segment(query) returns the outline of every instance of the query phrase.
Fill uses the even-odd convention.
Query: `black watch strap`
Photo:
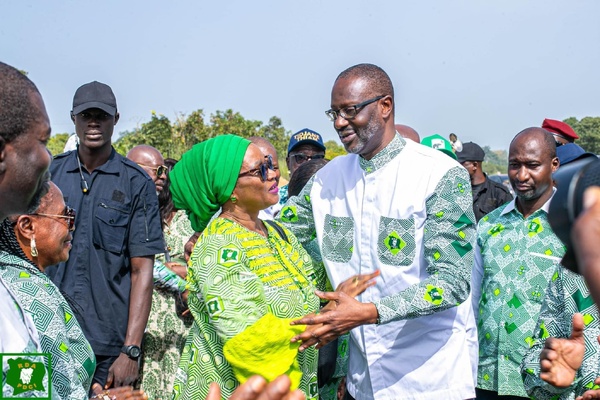
[[[129,358],[137,360],[141,355],[141,350],[139,346],[135,345],[125,345],[121,348],[121,352],[126,354]]]

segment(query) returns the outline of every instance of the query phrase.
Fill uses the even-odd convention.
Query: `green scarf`
[[[197,232],[202,232],[212,217],[226,201],[228,201],[235,187],[247,148],[251,142],[244,138],[234,135],[222,135],[197,144],[185,153],[169,174],[171,184],[170,188],[174,206],[178,209],[183,209],[187,211],[193,229]]]

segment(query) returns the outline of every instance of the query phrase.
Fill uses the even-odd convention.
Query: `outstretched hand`
[[[377,309],[373,303],[362,303],[349,296],[343,292],[327,292],[315,291],[315,294],[322,299],[329,300],[329,304],[322,308],[319,314],[309,314],[300,319],[291,322],[292,325],[323,325],[314,329],[309,327],[302,333],[293,337],[292,342],[303,341],[298,351],[302,351],[311,346],[316,344],[316,348],[320,348],[341,335],[360,325],[376,323],[378,316]]]
[[[236,389],[228,400],[304,400],[305,396],[300,390],[290,391],[291,382],[288,377],[284,375],[280,376],[268,384],[263,377],[256,375],[250,378],[243,384]],[[205,400],[221,400],[221,393],[218,384],[213,382],[210,387],[208,395]]]
[[[583,334],[584,326],[583,317],[580,313],[573,314],[572,325],[572,332],[570,338],[548,338],[540,355],[540,378],[552,385],[556,387],[563,388],[569,387],[573,383],[577,371],[580,367],[582,363],[585,350],[585,344]]]

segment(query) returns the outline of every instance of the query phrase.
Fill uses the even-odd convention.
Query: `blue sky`
[[[422,136],[455,132],[464,141],[470,140],[499,149],[506,149],[513,135],[528,126],[539,126],[545,117],[560,119],[571,117],[600,116],[600,1],[515,0],[491,1],[360,1],[356,0],[250,1],[51,1],[3,0],[0,4],[0,60],[27,71],[43,95],[55,134],[74,131],[69,117],[74,91],[82,84],[96,79],[112,86],[122,116],[115,132],[129,130],[150,119],[152,109],[174,120],[177,113],[189,113],[202,107],[206,114],[231,107],[246,118],[267,121],[273,115],[280,117],[287,130],[295,131],[307,126],[322,133],[326,140],[338,138],[324,111],[329,108],[331,87],[339,71],[363,61],[377,64],[388,72],[396,89],[396,121],[414,127]]]

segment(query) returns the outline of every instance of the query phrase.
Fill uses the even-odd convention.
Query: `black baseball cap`
[[[483,150],[480,146],[475,143],[471,142],[466,142],[468,143],[463,143],[463,148],[461,152],[456,152],[457,160],[460,164],[466,161],[478,161],[480,162],[484,160],[485,154]]]
[[[108,85],[95,81],[83,85],[76,90],[73,100],[73,114],[78,114],[81,112],[91,108],[98,108],[113,116],[116,115],[117,109],[116,99],[112,90]]]

